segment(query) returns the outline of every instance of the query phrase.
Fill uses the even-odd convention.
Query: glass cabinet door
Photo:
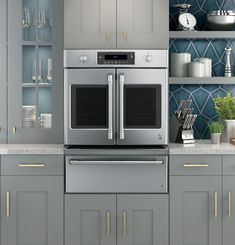
[[[63,52],[63,0],[11,0],[8,5],[8,39],[9,43],[8,54],[9,55],[8,62],[8,122],[9,126],[8,133],[9,143],[63,143]]]

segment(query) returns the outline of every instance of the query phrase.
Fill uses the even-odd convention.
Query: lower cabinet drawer
[[[64,162],[63,155],[2,155],[1,158],[1,175],[63,175],[64,169]]]
[[[235,175],[235,155],[224,155],[223,158],[223,175]]]
[[[222,156],[220,155],[171,155],[170,158],[170,175],[221,175],[221,170]]]

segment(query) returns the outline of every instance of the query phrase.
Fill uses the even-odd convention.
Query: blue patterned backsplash
[[[172,7],[173,4],[177,4],[188,3],[192,5],[191,9],[190,7],[190,12],[196,17],[197,21],[197,30],[208,30],[207,26],[206,25],[206,15],[209,11],[216,10],[234,10],[235,8],[235,1],[233,0],[170,0],[170,30],[176,30],[178,21],[177,19],[177,15],[178,11],[176,8]]]
[[[217,120],[218,116],[214,108],[214,104],[213,99],[219,95],[223,97],[228,91],[232,91],[235,95],[235,85],[222,85],[210,84],[200,85],[194,84],[196,85],[170,85],[169,102],[169,106],[170,120],[175,110],[179,107],[178,106],[180,101],[187,99],[192,99],[192,106],[194,109],[194,113],[198,114],[198,118],[196,120],[194,127],[194,135],[196,139],[209,139],[209,133],[207,123],[211,120]]]
[[[196,84],[190,85],[170,85],[169,102],[170,119],[177,108],[181,100],[186,99],[193,99],[192,107],[194,108],[194,112],[199,114],[194,126],[195,138],[200,139],[206,139],[210,138],[207,123],[211,120],[216,120],[218,116],[214,108],[213,99],[219,95],[224,96],[227,92],[232,91],[235,96],[235,77],[234,79],[234,85],[225,85],[210,84],[200,85]],[[192,60],[197,57],[206,57],[211,58],[213,63],[212,68],[213,76],[224,76],[225,58],[225,53],[224,49],[228,45],[232,47],[232,55],[233,73],[235,74],[234,58],[235,56],[235,40],[227,39],[208,39],[210,40],[203,39],[199,40],[173,39],[170,42],[170,53],[175,52],[189,52],[192,56]],[[235,9],[235,0],[171,0],[170,1],[170,30],[176,30],[177,26],[177,10],[171,7],[173,4],[180,3],[189,3],[193,6],[190,10],[196,17],[198,22],[197,29],[200,30],[207,30],[206,21],[206,15],[208,11],[220,9]]]

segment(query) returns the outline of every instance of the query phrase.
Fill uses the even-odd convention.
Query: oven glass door
[[[67,72],[67,83],[66,87],[68,88],[68,120],[66,128],[66,144],[99,145],[105,145],[114,144],[114,99],[115,91],[114,70],[112,69],[101,70],[95,69],[72,69]]]
[[[129,70],[119,69],[118,72],[118,124],[119,122],[118,131],[118,144],[139,145],[143,144],[147,145],[158,144],[165,144],[167,125],[167,90],[167,75],[166,70],[156,69],[127,69]]]

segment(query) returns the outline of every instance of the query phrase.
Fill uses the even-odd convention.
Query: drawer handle
[[[103,165],[108,164],[106,165],[115,164],[131,164],[136,165],[141,164],[145,165],[143,164],[149,165],[147,164],[154,165],[163,165],[164,163],[164,161],[162,160],[152,160],[154,161],[146,160],[147,161],[143,160],[142,161],[140,160],[133,161],[129,160],[125,161],[119,160],[109,160],[111,161],[104,160],[96,161],[90,160],[92,161],[82,160],[77,160],[73,159],[75,160],[70,160],[70,165],[94,165],[99,164]]]
[[[6,192],[6,217],[9,218],[10,216],[10,192],[8,192],[10,191]]]
[[[18,164],[19,167],[25,167],[40,168],[44,168],[46,165],[47,164],[41,163],[30,164],[24,163]]]
[[[231,211],[232,212],[231,208],[232,206],[232,196],[231,192],[228,192],[228,216],[230,219],[232,215]]]
[[[122,214],[123,218],[123,237],[125,238],[127,235],[127,212],[125,211],[124,210]]]
[[[214,217],[217,218],[218,218],[218,192],[214,192]]]
[[[106,214],[106,233],[108,240],[110,238],[111,232],[111,215],[110,211],[107,211]]]
[[[209,167],[209,164],[193,164],[188,163],[184,164],[184,167]]]

